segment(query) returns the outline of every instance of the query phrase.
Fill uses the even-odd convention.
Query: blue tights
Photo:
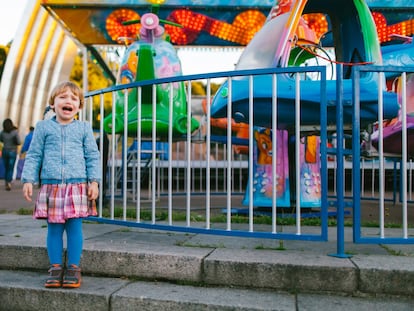
[[[83,245],[82,218],[74,218],[72,219],[68,219],[65,224],[55,223],[48,223],[47,243],[47,247],[50,264],[62,264],[63,262],[62,258],[63,246],[63,233],[66,229],[67,245],[67,260],[68,266],[72,264],[79,266]]]

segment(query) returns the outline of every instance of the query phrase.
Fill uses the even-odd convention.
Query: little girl
[[[21,179],[23,183],[23,194],[26,200],[31,201],[33,190],[33,184],[42,184],[37,197],[33,217],[37,219],[47,219],[48,224],[47,241],[47,249],[50,262],[49,276],[45,283],[45,287],[52,288],[58,287],[75,288],[79,287],[81,283],[81,272],[79,267],[83,245],[82,218],[97,214],[95,200],[98,195],[98,184],[101,178],[100,155],[89,123],[76,120],[75,117],[83,106],[84,99],[82,90],[75,84],[71,82],[64,82],[59,84],[52,90],[49,100],[49,105],[55,111],[55,116],[50,119],[41,121],[36,125],[31,145],[26,157]],[[62,258],[63,246],[63,234],[66,230],[67,242],[67,268],[65,272]]]

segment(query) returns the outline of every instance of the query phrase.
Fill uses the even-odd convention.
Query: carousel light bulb
[[[164,0],[148,0],[146,1],[152,4],[162,4],[166,1]]]

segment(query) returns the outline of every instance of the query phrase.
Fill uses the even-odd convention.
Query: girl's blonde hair
[[[49,105],[52,106],[54,105],[54,100],[56,97],[67,89],[70,89],[75,95],[79,97],[80,101],[80,105],[79,108],[82,109],[84,104],[84,95],[82,90],[79,86],[74,83],[70,81],[65,81],[56,85],[52,90],[49,99]]]

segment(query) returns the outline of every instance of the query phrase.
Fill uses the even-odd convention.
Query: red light
[[[183,26],[183,28],[178,27],[166,24],[165,27],[166,32],[170,35],[171,41],[173,43],[181,45],[185,45],[191,43],[196,40],[204,24],[207,17],[203,15],[199,14],[193,12],[189,10],[176,10],[171,13],[167,19]],[[197,17],[199,15],[202,17]]]
[[[389,41],[391,41],[391,35],[395,34],[405,36],[409,36],[413,35],[414,31],[414,20],[403,21],[399,23],[392,25],[387,26],[387,21],[383,14],[377,12],[373,12],[372,14],[376,25],[379,41],[382,43]]]
[[[106,30],[108,34],[112,40],[120,43],[121,42],[120,38],[128,38],[134,39],[138,36],[141,26],[138,22],[137,24],[125,25],[121,24],[126,21],[139,20],[140,18],[139,14],[131,10],[125,9],[114,10],[107,18],[106,21]]]
[[[323,35],[328,31],[328,23],[324,14],[318,13],[314,13],[310,14],[306,14],[301,17],[306,21],[307,26],[315,33],[316,38],[316,42],[318,42]]]
[[[171,38],[171,42],[177,44],[188,44],[194,41],[202,31],[204,31],[215,37],[232,42],[238,43],[242,45],[246,45],[251,40],[254,35],[263,25],[266,18],[261,12],[253,10],[249,10],[242,13],[237,16],[232,24],[220,21],[198,13],[193,12],[189,10],[176,10],[171,13],[167,19],[177,23],[183,26],[183,28],[179,28],[171,25],[165,25],[165,29],[169,34]]]
[[[262,27],[266,20],[266,16],[258,10],[247,10],[237,15],[232,23],[217,20],[208,16],[194,12],[188,9],[179,9],[171,12],[167,19],[183,26],[182,28],[166,24],[164,26],[173,44],[186,45],[193,43],[203,31],[211,35],[224,40],[242,45],[247,45],[253,37]],[[120,9],[112,12],[106,19],[106,29],[108,34],[112,40],[121,43],[120,38],[130,38],[133,40],[138,37],[141,26],[139,23],[130,25],[121,24],[126,21],[139,20],[141,16],[132,10],[126,9]],[[302,16],[304,23],[300,25],[297,30],[298,39],[310,39],[317,42],[328,30],[328,23],[324,14],[318,13],[306,14]],[[372,12],[374,20],[376,25],[379,38],[381,43],[391,40],[390,35],[395,34],[406,36],[411,36],[414,32],[414,20],[409,20],[393,25],[387,26],[387,22],[383,14],[376,12]],[[272,10],[273,14],[280,14],[291,8],[292,0],[282,0]]]

